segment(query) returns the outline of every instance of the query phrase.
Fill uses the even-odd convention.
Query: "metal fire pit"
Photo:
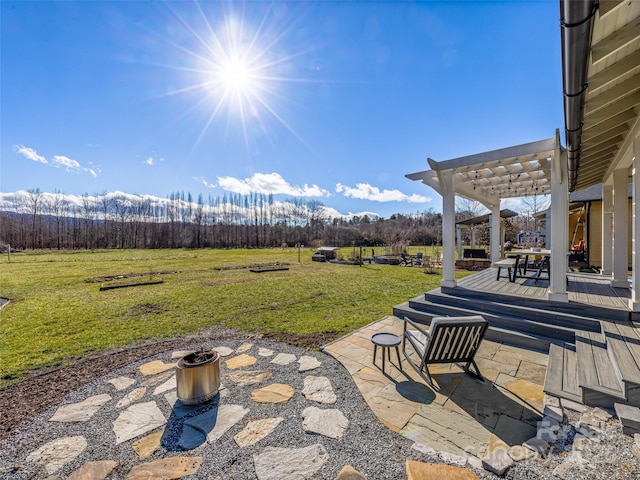
[[[214,351],[203,351],[201,352],[195,352],[184,357],[177,362],[176,367],[176,372],[177,394],[179,400],[186,405],[194,405],[208,401],[217,394],[220,386],[220,355]]]

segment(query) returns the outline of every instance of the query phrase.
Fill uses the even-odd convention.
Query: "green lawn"
[[[391,313],[392,306],[440,285],[440,275],[427,275],[419,268],[366,264],[360,267],[311,262],[312,249],[302,249],[300,264],[297,250],[291,249],[259,250],[146,250],[13,254],[0,260],[0,296],[12,299],[0,312],[0,387],[17,382],[28,370],[64,363],[67,359],[106,349],[132,344],[148,339],[172,337],[218,326],[256,333],[283,332],[305,335],[324,331],[336,338]],[[215,267],[243,266],[271,262],[287,262],[290,270],[252,274],[247,268],[219,269]],[[100,286],[162,279],[164,283],[100,291]],[[141,272],[144,276],[98,282],[86,281],[97,277],[129,274]]]

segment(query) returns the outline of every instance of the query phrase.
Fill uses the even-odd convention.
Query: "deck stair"
[[[640,328],[629,319],[628,312],[621,312],[601,307],[543,301],[470,290],[441,288],[424,294],[394,307],[393,312],[396,317],[407,317],[419,323],[428,324],[436,316],[456,316],[481,315],[489,321],[490,326],[486,334],[487,339],[549,353],[549,359],[544,388],[546,393],[589,405],[611,408],[618,402],[640,407]]]

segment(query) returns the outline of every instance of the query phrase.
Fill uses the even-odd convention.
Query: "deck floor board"
[[[630,289],[614,288],[610,286],[610,278],[594,274],[587,274],[569,273],[567,291],[569,301],[606,308],[629,311],[628,301],[630,297]],[[457,282],[458,286],[472,290],[531,298],[546,299],[549,286],[549,280],[537,280],[525,277],[517,278],[515,282],[511,282],[506,278],[496,279],[497,269],[493,267],[478,272],[462,279]]]

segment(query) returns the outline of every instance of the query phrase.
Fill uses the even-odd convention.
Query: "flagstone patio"
[[[402,336],[403,322],[395,317],[389,316],[364,327],[324,347],[324,351],[342,363],[351,375],[367,403],[380,421],[389,428],[407,438],[437,450],[465,456],[481,458],[496,450],[519,445],[536,436],[536,427],[542,419],[544,394],[543,387],[548,357],[545,353],[523,349],[484,340],[476,357],[476,361],[485,379],[484,383],[468,375],[457,364],[439,364],[428,367],[438,389],[431,388],[402,358],[402,369],[398,368],[395,352],[387,360],[384,374],[381,368],[381,358],[379,353],[374,365],[371,335],[384,331]]]

